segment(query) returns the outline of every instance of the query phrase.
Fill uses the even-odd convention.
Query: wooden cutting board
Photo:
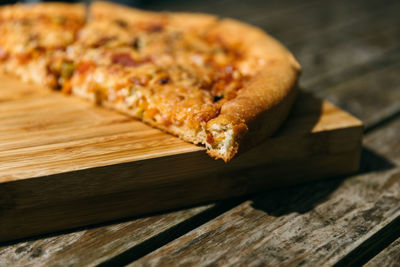
[[[275,187],[344,174],[357,170],[361,153],[362,122],[329,103],[318,99],[306,93],[300,93],[296,104],[288,120],[275,136],[267,140],[261,145],[238,156],[229,163],[209,158],[202,147],[193,145],[118,113],[94,106],[87,102],[7,77],[0,77],[0,241],[9,240],[136,215],[192,205],[198,203],[246,194]]]

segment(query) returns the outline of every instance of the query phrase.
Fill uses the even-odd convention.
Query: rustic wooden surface
[[[297,103],[285,124],[274,137],[235,158],[229,164],[209,158],[202,147],[192,145],[117,113],[93,106],[89,103],[35,86],[28,86],[14,79],[0,76],[0,112],[0,205],[2,209],[0,216],[3,225],[0,229],[0,241],[4,241],[133,216],[175,208],[257,192],[274,187],[351,173],[358,169],[361,150],[362,122],[327,102],[322,101],[307,93],[299,93]]]
[[[358,266],[366,263],[371,266],[398,265],[398,239],[400,235],[400,104],[400,81],[399,70],[400,6],[398,1],[311,1],[290,0],[286,1],[240,1],[236,2],[220,0],[210,1],[156,1],[140,2],[146,8],[156,9],[187,10],[209,12],[239,18],[262,27],[277,37],[291,49],[299,59],[304,69],[303,88],[331,101],[362,119],[366,125],[362,157],[362,167],[356,175],[340,177],[332,180],[269,191],[245,198],[162,214],[105,225],[5,244],[0,247],[0,265],[25,265],[31,263],[46,265],[95,265],[114,266],[128,264],[136,266],[169,263],[187,265],[191,263],[220,265],[237,264],[306,266],[323,265]]]
[[[243,266],[264,264],[279,265],[296,265],[313,266],[321,264],[332,265],[365,242],[385,226],[400,216],[400,168],[395,168],[385,171],[364,173],[344,180],[338,180],[265,193],[245,202],[213,220],[141,259],[138,263],[155,264],[167,263],[173,265],[181,263],[206,264],[212,262],[222,265],[229,264]],[[380,131],[367,136],[365,143],[369,148],[379,151],[382,157],[393,152],[392,148],[400,149],[400,141],[393,138],[393,134],[400,132],[400,120],[396,120],[393,127],[380,129]],[[390,157],[395,161],[400,161],[400,150]],[[200,255],[207,255],[208,262]]]

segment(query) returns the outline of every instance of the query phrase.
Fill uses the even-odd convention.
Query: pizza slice
[[[58,69],[64,57],[63,53],[67,46],[74,42],[77,31],[83,26],[85,15],[85,9],[83,5],[77,4],[55,3],[41,3],[28,5],[18,4],[0,7],[0,71],[13,74],[24,80],[41,84],[55,88],[58,84]]]
[[[64,68],[74,70],[72,77],[62,84],[63,90],[132,116],[160,129],[193,143],[205,145],[209,154],[213,157],[229,161],[238,151],[240,143],[242,149],[254,145],[273,133],[285,119],[295,98],[300,66],[290,52],[275,40],[259,29],[230,19],[219,19],[212,15],[180,13],[159,13],[142,11],[104,2],[96,2],[91,7],[90,20],[79,33],[77,41],[67,49],[68,59],[64,64]]]
[[[22,5],[7,6],[0,9],[0,64],[4,70],[17,75],[26,81],[34,81],[79,96],[124,113],[190,142],[205,145],[210,156],[228,161],[238,152],[239,146],[242,150],[259,142],[274,132],[285,119],[295,98],[300,66],[290,52],[275,40],[259,29],[230,19],[221,19],[211,15],[184,13],[160,13],[143,11],[105,2],[95,2],[90,9],[90,20],[84,25],[84,10],[82,6],[54,3],[50,4]]]

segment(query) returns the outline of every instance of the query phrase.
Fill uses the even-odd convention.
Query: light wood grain
[[[298,104],[294,109],[291,117],[277,135],[258,147],[244,153],[228,164],[208,158],[202,147],[192,145],[114,112],[95,107],[78,99],[51,92],[44,92],[44,88],[24,85],[3,77],[5,87],[1,87],[0,96],[2,100],[0,120],[0,201],[2,209],[0,215],[5,227],[0,228],[0,240],[15,238],[129,216],[244,194],[268,187],[346,173],[357,169],[360,152],[361,122],[330,104],[314,98],[307,94],[300,95]],[[245,168],[262,165],[256,173],[263,174],[249,181],[243,175]],[[43,224],[51,218],[52,224]],[[290,164],[291,168],[281,168]]]

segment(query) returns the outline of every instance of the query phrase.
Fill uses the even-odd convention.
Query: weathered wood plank
[[[333,83],[329,80],[349,72],[354,73],[353,68],[360,68],[360,65],[370,63],[375,61],[382,62],[382,58],[395,51],[397,57],[399,37],[397,37],[400,32],[399,19],[397,21],[382,27],[382,31],[378,31],[369,36],[357,39],[358,38],[349,39],[345,42],[339,43],[335,46],[326,45],[321,47],[326,50],[318,53],[318,49],[313,49],[313,45],[305,45],[294,50],[295,54],[304,68],[303,85],[313,91],[326,88],[328,84],[324,85],[321,81]]]
[[[396,5],[396,2],[391,0],[387,1],[351,1],[351,2],[340,0],[338,1],[321,1],[311,5],[305,5],[295,8],[265,16],[262,12],[257,12],[254,17],[242,18],[250,22],[267,30],[267,31],[281,40],[291,48],[297,46],[296,43],[304,44],[308,44],[315,39],[319,39],[320,34],[330,34],[331,31],[337,31],[343,28],[351,28],[358,24],[365,23],[366,20],[375,18],[379,13],[384,11],[388,12],[390,7]]]
[[[299,42],[289,46],[304,67],[304,71],[302,79],[303,85],[311,90],[323,89],[327,86],[326,82],[335,77],[343,78],[342,76],[351,71],[355,67],[359,67],[373,61],[379,60],[391,50],[398,50],[400,26],[400,19],[398,15],[400,8],[400,4],[393,7],[389,6],[386,12],[382,11],[378,16],[382,18],[371,18],[366,21],[358,21],[352,25],[346,25],[327,32],[317,33],[311,40],[305,39]],[[324,82],[320,83],[322,78]],[[303,34],[297,33],[301,36]]]
[[[364,121],[367,128],[371,128],[382,120],[400,112],[400,103],[395,100],[399,98],[399,90],[397,74],[399,70],[400,50],[399,43],[400,29],[399,4],[386,6],[388,8],[371,13],[381,18],[368,20],[363,23],[359,21],[349,27],[338,27],[333,30],[317,34],[310,42],[299,43],[293,49],[299,58],[304,68],[304,75],[301,84],[308,90],[316,92],[318,96],[328,99],[343,108],[350,111]]]
[[[364,139],[364,146],[378,154],[383,156],[394,163],[400,166],[400,115],[397,118],[383,125],[376,130],[367,135]]]
[[[391,167],[387,170],[378,170],[363,174],[344,180],[333,180],[328,182],[311,184],[300,187],[271,191],[250,200],[137,261],[133,265],[150,266],[160,264],[188,264],[205,265],[209,264],[226,265],[286,265],[313,266],[317,265],[328,266],[336,263],[400,215],[400,168]],[[389,166],[400,163],[400,141],[397,137],[400,132],[400,118],[367,135],[365,143],[367,147],[380,155],[369,158],[370,161],[380,160],[392,162]]]
[[[276,0],[269,1],[257,0],[250,0],[245,3],[240,1],[233,3],[231,1],[223,0],[205,0],[201,1],[193,0],[172,0],[167,2],[162,0],[157,0],[155,1],[140,1],[134,4],[134,6],[145,9],[153,10],[166,11],[164,10],[170,11],[197,12],[219,14],[226,16],[238,18],[250,18],[256,14],[257,14],[260,9],[263,10],[263,14],[267,16],[272,13],[279,13],[298,8],[302,6],[314,6],[319,0],[310,0],[306,1],[296,0],[289,0],[284,2]],[[130,4],[131,4],[131,1],[126,1]]]
[[[400,111],[400,85],[399,81],[400,63],[395,63],[386,67],[360,75],[331,87],[315,93],[321,97],[329,100],[358,117],[364,122],[367,128],[379,122],[384,118]],[[400,52],[397,57],[400,61]]]
[[[111,258],[121,253],[174,227],[188,219],[212,209],[214,205],[210,205],[200,207],[137,219],[127,222],[119,223],[88,229],[80,230],[75,232],[56,235],[36,240],[24,241],[11,245],[6,245],[0,246],[0,266],[24,266],[28,265],[43,266],[93,266]]]
[[[305,38],[308,34],[312,34],[316,32],[324,31],[328,28],[335,27],[372,16],[379,10],[386,9],[397,2],[393,0],[380,1],[376,0],[366,2],[359,0],[349,2],[344,0],[334,1],[301,1],[295,0],[280,2],[282,1],[267,1],[253,0],[244,2],[214,1],[179,1],[169,1],[145,2],[139,3],[139,7],[148,9],[182,11],[189,11],[211,13],[243,20],[261,27],[265,28],[280,39],[293,41],[294,38]],[[303,35],[297,35],[301,31]]]
[[[293,36],[285,38],[286,44],[291,49],[295,50],[300,47],[307,45],[314,46],[314,52],[320,52],[323,50],[327,51],[331,47],[350,40],[370,36],[380,30],[384,25],[389,26],[391,21],[394,22],[397,18],[396,13],[400,7],[398,1],[385,1],[387,2],[372,1],[368,3],[362,2],[352,2],[353,8],[347,8],[347,2],[339,6],[336,2],[330,10],[324,6],[320,7],[329,13],[324,23],[319,23],[319,10],[314,9],[309,15],[310,19],[314,22],[307,25],[311,28],[297,32],[293,32]],[[292,19],[296,20],[297,16]],[[267,30],[268,25],[265,25]],[[326,15],[323,10],[322,13]]]
[[[379,267],[383,266],[392,267],[396,267],[400,266],[400,238],[399,238],[391,244],[367,263],[363,266],[368,267]]]

